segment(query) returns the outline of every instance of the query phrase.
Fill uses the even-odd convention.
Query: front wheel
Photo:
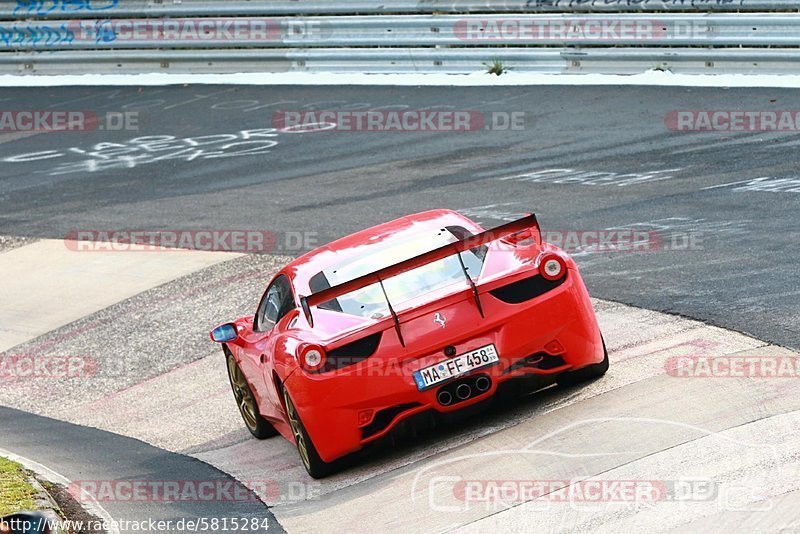
[[[237,406],[244,422],[251,434],[258,439],[263,439],[275,436],[278,433],[272,424],[261,416],[258,409],[257,404],[247,381],[233,355],[226,353],[227,366],[230,383]]]
[[[577,370],[564,373],[557,378],[557,384],[563,387],[567,387],[598,378],[604,375],[609,368],[609,359],[604,340],[601,334],[601,339],[603,344],[604,358],[600,363],[592,364]]]
[[[299,455],[304,466],[310,476],[316,479],[323,478],[332,473],[334,469],[333,464],[323,461],[319,455],[304,426],[295,407],[287,389],[285,387],[283,391],[286,411],[290,426],[294,436]]]

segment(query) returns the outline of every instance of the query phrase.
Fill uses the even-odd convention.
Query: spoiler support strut
[[[393,318],[395,329],[399,339],[401,346],[405,348],[405,345],[401,330],[400,324],[398,316],[393,308],[383,283],[383,280],[379,278],[378,280],[387,304],[389,311]]]
[[[455,255],[457,256],[461,267],[466,279],[471,287],[474,299],[478,310],[482,318],[485,318],[478,290],[474,282],[469,274],[462,257],[461,252]]]

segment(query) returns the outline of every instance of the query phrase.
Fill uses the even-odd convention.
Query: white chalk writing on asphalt
[[[496,178],[502,181],[512,181],[536,183],[565,184],[572,184],[596,186],[616,186],[620,187],[644,183],[672,179],[673,174],[682,170],[678,168],[655,170],[638,173],[626,173],[603,171],[589,171],[577,169],[561,168],[551,168]]]
[[[277,144],[278,131],[271,128],[265,129],[245,130],[235,133],[209,135],[181,138],[170,135],[161,135],[138,137],[120,143],[110,142],[102,142],[85,148],[77,147],[20,154],[3,158],[4,163],[21,163],[50,160],[55,166],[44,171],[50,175],[57,175],[84,172],[93,172],[114,169],[130,168],[169,160],[192,161],[197,160],[261,155],[269,153]]]
[[[727,188],[735,192],[761,192],[784,193],[800,193],[800,177],[783,178],[769,177],[760,177],[753,179],[748,179],[705,187],[701,190],[707,190]]]

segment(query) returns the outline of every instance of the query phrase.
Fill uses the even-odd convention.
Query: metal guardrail
[[[123,17],[229,16],[331,15],[353,14],[380,15],[403,13],[407,14],[498,13],[565,12],[686,11],[799,11],[799,0],[483,0],[387,0],[378,2],[374,0],[160,0],[15,0],[0,2],[0,19],[14,19],[37,18],[60,19],[83,16],[112,18]]]
[[[0,23],[0,50],[134,49],[320,47],[374,47],[477,46],[486,47],[521,46],[621,46],[800,46],[800,16],[780,14],[745,15],[739,14],[670,14],[643,17],[639,14],[593,15],[440,15],[291,18],[268,18],[136,19],[15,22],[11,24]]]
[[[0,54],[0,72],[10,74],[117,74],[151,72],[190,73],[303,72],[436,73],[470,73],[485,70],[498,56],[495,50],[472,48],[416,48],[370,49],[354,54],[351,48],[330,49],[253,49],[209,50],[200,55],[194,50],[167,50],[156,54],[137,50],[107,51],[67,51],[50,53],[28,52],[13,54]],[[761,73],[796,74],[800,53],[797,49],[725,48],[721,49],[649,48],[592,48],[584,49],[562,48],[506,48],[502,54],[503,67],[512,72],[529,72],[559,74],[597,73],[610,74],[635,74],[655,69],[685,74]]]
[[[783,0],[513,0],[505,2],[398,0],[385,1],[237,0],[0,0],[0,73],[39,74],[67,74],[95,72],[222,72],[343,71],[374,72],[473,72],[493,62],[515,71],[633,73],[655,68],[680,72],[800,72],[800,0],[790,2]],[[784,12],[750,12],[749,9],[780,9]],[[746,13],[720,13],[735,9]]]

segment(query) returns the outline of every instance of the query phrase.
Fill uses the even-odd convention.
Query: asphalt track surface
[[[611,87],[456,88],[424,87],[197,87],[6,89],[0,93],[5,108],[138,113],[138,131],[101,131],[39,134],[19,139],[16,134],[0,136],[0,234],[59,238],[72,229],[237,228],[311,232],[319,243],[407,213],[444,206],[468,212],[489,225],[527,211],[537,212],[544,229],[591,230],[620,227],[657,231],[667,244],[682,244],[688,233],[699,237],[699,250],[671,250],[648,254],[616,254],[582,260],[592,295],[707,321],[787,346],[800,347],[797,264],[798,256],[797,192],[736,191],[745,184],[723,185],[763,178],[790,179],[796,176],[800,134],[791,132],[672,132],[665,125],[664,116],[673,110],[800,110],[800,96],[792,89],[718,89]],[[164,135],[185,138],[271,128],[276,110],[442,109],[479,111],[490,125],[493,113],[525,113],[523,129],[444,133],[350,132],[280,133],[265,140],[278,142],[272,149],[254,143],[218,151],[220,144],[210,145],[201,156],[185,145],[151,154],[148,162],[86,155],[98,143],[127,143],[135,137]],[[560,168],[625,175],[661,171],[660,180],[602,185],[497,180],[502,177]],[[32,162],[9,163],[31,153],[39,153]],[[249,150],[259,154],[219,157]]]
[[[151,499],[97,502],[117,522],[139,522],[146,518],[158,521],[172,521],[173,531],[188,521],[216,518],[237,518],[241,521],[268,520],[272,531],[278,532],[282,530],[254,493],[240,483],[232,480],[228,475],[196,459],[163,450],[134,439],[101,430],[79,426],[10,409],[0,407],[0,448],[47,466],[56,466],[56,472],[76,485],[107,480],[153,482],[186,480],[187,475],[198,477],[190,480],[201,480],[216,484],[230,494],[237,492],[250,494],[250,498],[211,501],[189,500],[168,502]],[[198,528],[200,532],[216,532],[218,529]],[[71,490],[76,497],[79,492]]]
[[[623,87],[557,88],[200,87],[7,89],[0,92],[3,108],[137,112],[138,130],[0,135],[0,235],[13,236],[10,247],[24,238],[60,238],[77,229],[262,229],[278,233],[303,232],[316,244],[410,212],[442,207],[458,209],[491,227],[528,211],[536,212],[544,230],[581,231],[628,228],[651,231],[660,238],[658,250],[643,253],[574,251],[592,296],[689,317],[790,348],[799,348],[796,194],[786,180],[796,179],[795,147],[800,145],[800,134],[789,132],[672,132],[663,122],[667,112],[689,109],[800,109],[797,91],[780,89],[700,89]],[[147,294],[100,313],[113,317],[129,306],[152,333],[147,336],[130,321],[106,327],[97,338],[72,340],[78,350],[103,350],[146,365],[134,365],[122,380],[136,384],[196,358],[202,349],[196,334],[215,318],[237,310],[246,313],[262,283],[251,278],[244,287],[176,300],[158,311],[160,319],[178,315],[184,302],[202,311],[189,341],[180,340],[168,351],[182,329],[171,323],[168,337],[141,311],[151,309]],[[707,391],[695,385],[669,407],[673,383],[659,379],[624,391],[636,400],[626,411],[623,391],[541,421],[556,430],[564,420],[587,418],[597,409],[606,413],[666,415],[719,431],[751,423],[782,424],[776,414],[792,414],[797,408],[790,400],[763,400],[792,393],[744,389],[720,381]],[[525,112],[523,128],[466,132],[271,132],[274,111],[304,109],[432,109],[475,110],[487,116]],[[41,444],[14,438],[0,446],[42,457],[35,459],[56,469],[91,461],[91,450],[77,449],[69,460]],[[182,292],[202,281],[258,268],[274,269],[269,260],[247,259],[234,268],[232,261],[166,286]],[[324,498],[310,514],[345,513],[348,496],[388,487],[403,471],[384,473],[368,486]],[[154,462],[180,462],[176,477],[203,480],[205,464],[154,449]],[[646,442],[652,431],[639,426],[609,430],[608,445],[622,446],[618,437],[629,432]],[[240,431],[220,432],[222,442],[250,452],[262,443],[244,441]],[[207,450],[160,436],[151,440],[168,448],[202,456]],[[149,339],[158,337],[156,353],[170,359],[142,358],[133,352]],[[643,448],[661,452],[680,445],[676,432]],[[165,136],[157,150],[130,150],[145,136]],[[44,393],[51,407],[62,394],[66,410],[81,391]],[[122,438],[105,443],[111,451],[147,445]],[[179,139],[225,135],[200,147]],[[41,431],[60,432],[62,423],[40,419]],[[71,426],[75,440],[100,431]],[[572,463],[579,472],[594,473],[603,466]],[[127,467],[97,473],[107,478],[125,476]],[[113,381],[105,380],[94,395],[101,400]],[[597,527],[614,518],[593,519],[581,526]],[[578,433],[573,442],[589,444],[593,437]],[[281,246],[276,252],[295,256],[300,250]],[[87,424],[101,427],[101,422],[81,413]],[[210,453],[206,459],[216,465],[226,462]],[[616,358],[628,345],[614,343]],[[706,402],[697,418],[691,407]],[[30,411],[44,411],[31,400]],[[118,149],[129,157],[103,152]],[[474,426],[465,435],[480,437]],[[732,398],[740,401],[717,410]]]

